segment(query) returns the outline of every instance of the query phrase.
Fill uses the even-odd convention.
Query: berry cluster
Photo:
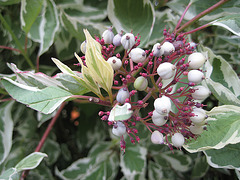
[[[120,145],[123,151],[126,146],[124,135],[128,135],[132,143],[139,142],[138,131],[136,128],[136,123],[140,122],[144,124],[152,134],[151,139],[152,143],[157,144],[166,144],[172,149],[173,146],[180,148],[184,143],[186,139],[195,138],[202,133],[205,128],[206,113],[202,108],[204,105],[197,100],[203,100],[209,96],[211,92],[205,87],[200,84],[204,78],[204,72],[200,69],[206,61],[206,57],[201,53],[195,50],[197,45],[192,42],[188,43],[185,36],[182,34],[177,35],[164,29],[164,41],[160,43],[156,43],[151,50],[144,50],[138,47],[140,44],[140,35],[135,36],[131,33],[127,33],[123,35],[123,31],[116,35],[112,31],[112,27],[103,32],[101,39],[96,36],[96,40],[102,45],[102,54],[104,58],[112,67],[115,73],[112,90],[117,90],[111,111],[106,112],[100,111],[99,114],[102,120],[107,121],[112,128],[112,133],[121,138]],[[154,101],[154,105],[153,110],[144,117],[140,117],[140,110],[147,107],[150,100]],[[132,97],[140,91],[144,91],[146,96],[142,99],[134,102]],[[123,55],[118,54],[114,55],[114,52],[117,46],[122,46],[125,50]],[[81,46],[81,51],[85,54],[87,42],[83,42]]]

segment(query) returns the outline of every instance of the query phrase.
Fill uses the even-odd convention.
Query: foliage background
[[[239,178],[240,160],[231,156],[238,157],[240,152],[239,139],[239,89],[235,91],[234,85],[240,85],[238,77],[239,71],[240,19],[239,21],[240,2],[231,0],[220,8],[197,21],[184,31],[188,31],[227,15],[234,15],[233,22],[229,25],[231,32],[219,26],[212,26],[188,36],[189,39],[202,45],[198,50],[208,52],[210,62],[205,68],[210,72],[206,83],[214,94],[205,101],[208,111],[217,106],[220,108],[209,112],[213,119],[217,119],[216,125],[211,126],[213,130],[217,127],[226,129],[223,133],[230,134],[225,139],[223,147],[218,147],[218,144],[212,145],[213,150],[205,150],[206,145],[204,135],[197,141],[203,144],[196,147],[190,143],[186,150],[172,152],[164,145],[152,145],[146,128],[139,126],[141,144],[133,145],[128,142],[124,157],[119,148],[119,139],[112,136],[108,126],[100,120],[97,113],[105,107],[87,103],[82,104],[77,101],[69,101],[63,110],[41,151],[49,155],[38,167],[30,172],[26,179],[99,179],[103,177],[107,179],[224,179],[228,178],[235,179]],[[85,39],[82,29],[87,28],[92,34],[100,37],[103,31],[112,24],[115,32],[122,29],[128,32],[132,30],[135,34],[139,33],[142,37],[143,48],[150,48],[156,42],[163,40],[162,32],[165,26],[173,30],[188,2],[187,0],[160,1],[132,0],[121,1],[117,0],[38,0],[34,1],[28,0],[0,0],[1,17],[0,32],[0,76],[15,79],[17,74],[13,74],[14,66],[6,63],[14,63],[20,70],[29,71],[35,69],[51,77],[60,72],[52,61],[51,57],[58,58],[74,70],[78,71],[79,67],[72,65],[77,62],[74,56],[74,52],[81,54],[79,46]],[[0,172],[4,173],[8,169],[16,166],[19,161],[34,151],[51,118],[55,115],[56,111],[46,115],[31,109],[19,103],[11,101],[9,102],[1,102],[0,113]],[[184,19],[185,22],[217,2],[216,0],[210,1],[194,1]],[[8,98],[7,86],[1,83],[1,99]],[[215,132],[221,143],[222,139],[221,132],[209,131],[207,135],[212,136]],[[22,52],[6,49],[1,46],[17,49]],[[123,49],[120,48],[116,51],[121,53]],[[231,135],[237,133],[234,139]],[[196,153],[189,153],[192,149]],[[21,174],[17,173],[15,179]],[[220,106],[225,104],[231,106]],[[77,86],[73,82],[72,86]]]

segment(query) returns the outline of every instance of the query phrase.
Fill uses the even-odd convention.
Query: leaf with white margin
[[[160,154],[164,160],[165,159],[169,164],[170,162],[171,167],[177,171],[181,172],[185,172],[189,170],[191,167],[192,159],[187,155],[182,152],[183,151],[174,150],[173,152],[171,151],[164,152]]]
[[[47,157],[47,154],[39,152],[36,152],[32,153],[20,161],[15,167],[18,173],[19,172],[25,170],[33,169],[37,167],[40,164],[44,157]]]
[[[43,3],[44,0],[33,0],[35,1],[29,0],[21,0],[21,9],[20,14],[21,26],[23,30],[26,34],[30,31],[31,27],[41,11]]]
[[[240,15],[238,14],[234,14],[232,15],[225,16],[222,18],[220,18],[214,21],[209,23],[210,25],[219,26],[224,28],[228,30],[234,34],[238,36],[240,36]]]
[[[34,110],[40,111],[46,114],[48,114],[52,112],[66,100],[72,96],[72,94],[65,90],[58,87],[52,87],[54,86],[47,87],[41,90],[36,87],[32,87],[18,83],[8,78],[4,78],[0,81],[4,87],[11,96],[19,102],[25,104],[31,108],[36,109]]]
[[[9,169],[8,169],[1,174],[0,176],[0,180],[13,180],[13,177],[15,180],[14,176],[18,173],[16,168],[11,168]]]
[[[129,103],[125,103],[125,104],[121,106],[119,105],[114,106],[111,111],[108,119],[109,121],[113,121],[126,120],[130,118],[133,112],[131,109],[131,104]]]
[[[142,177],[145,177],[146,159],[147,152],[146,148],[142,147],[138,145],[131,145],[129,142],[126,146],[126,152],[123,157],[121,154],[120,158],[120,162],[121,170],[126,178],[126,179],[130,180],[135,179],[136,176],[139,175]]]
[[[236,144],[230,144],[221,149],[217,149],[217,150],[214,149],[203,151],[206,156],[208,164],[213,167],[216,168],[220,168],[233,169],[240,170],[240,159],[237,157],[240,157],[240,143]]]
[[[11,110],[14,102],[13,101],[9,103],[1,103],[0,112],[0,164],[2,164],[7,157],[11,149],[12,143],[12,142],[13,122],[11,114]]]
[[[202,151],[210,149],[220,149],[229,144],[236,144],[240,142],[240,107],[232,105],[225,105],[213,108],[210,112],[207,112],[208,117],[207,122],[208,123],[207,130],[202,133],[196,140],[192,139],[185,143],[184,148],[188,151],[192,153],[200,151]]]
[[[195,179],[196,178],[202,178],[207,172],[209,168],[209,166],[207,162],[207,160],[205,156],[200,156],[196,158],[195,157],[195,161],[191,176],[191,177]]]
[[[28,35],[30,39],[31,39],[36,42],[40,43],[40,48],[38,54],[39,56],[46,52],[53,43],[54,39],[56,33],[59,28],[59,22],[57,8],[54,1],[52,0],[44,0],[43,3],[41,14],[42,15],[38,16],[32,25]]]
[[[129,32],[133,31],[133,34],[137,35],[139,33],[141,37],[141,42],[140,46],[143,47],[148,41],[151,35],[153,28],[155,20],[155,12],[153,6],[149,0],[124,0],[126,1],[118,0],[109,0],[107,9],[108,13],[108,17],[113,25],[116,29],[118,33],[122,31]]]
[[[205,64],[206,73],[205,78],[206,76],[206,81],[205,81],[208,87],[214,96],[220,101],[225,104],[231,104],[240,106],[240,99],[237,98],[240,97],[240,81],[236,73],[232,68],[231,65],[220,56],[216,56],[209,48],[203,47],[202,48],[203,52],[208,54],[208,60]]]

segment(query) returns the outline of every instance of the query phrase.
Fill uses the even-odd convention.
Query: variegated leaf
[[[240,125],[240,107],[231,105],[226,105],[222,106],[216,107],[206,114],[209,116],[207,120],[208,125],[207,126],[207,130],[202,133],[196,140],[193,139],[188,141],[184,147],[186,150],[192,153],[194,152],[206,150],[211,149],[220,149],[224,147],[229,144],[236,144],[240,142],[240,131],[239,133]]]

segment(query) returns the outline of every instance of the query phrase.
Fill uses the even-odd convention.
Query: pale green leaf
[[[140,46],[144,46],[148,41],[151,35],[153,28],[153,27],[155,20],[155,12],[153,7],[150,1],[148,0],[124,0],[126,1],[118,0],[109,0],[107,9],[108,11],[108,17],[113,25],[119,33],[121,31],[129,32],[133,31],[133,34],[137,35],[138,34],[138,32],[141,37],[141,42]]]
[[[17,169],[15,168],[11,168],[5,171],[0,175],[0,179],[3,180],[12,180],[12,179],[17,173]]]
[[[120,162],[121,170],[126,178],[130,180],[136,178],[134,177],[140,174],[143,178],[145,175],[146,161],[147,149],[138,145],[133,145],[129,143],[129,144],[126,145],[126,152],[123,157],[122,155],[120,158]]]
[[[28,0],[22,0],[21,2],[21,6],[20,17],[22,29],[24,30],[26,34],[30,31],[31,27],[39,14],[41,11],[43,3],[44,0],[34,0],[36,1]]]
[[[221,149],[213,149],[205,151],[204,152],[205,156],[206,154],[207,161],[209,165],[215,168],[220,168],[233,169],[240,170],[240,159],[236,157],[240,157],[240,143],[237,144],[230,144]]]
[[[240,100],[237,98],[240,97],[240,81],[236,73],[232,68],[231,65],[220,56],[216,56],[209,48],[204,47],[202,48],[205,53],[207,53],[208,58],[208,62],[206,64],[205,62],[206,76],[206,83],[208,87],[211,91],[214,96],[220,101],[225,104],[229,104],[240,105]]]
[[[35,152],[31,154],[26,157],[19,162],[15,167],[18,173],[19,172],[25,170],[33,169],[37,167],[43,159],[45,157],[47,157],[47,154],[39,152]]]
[[[9,94],[15,99],[19,102],[25,104],[31,108],[36,109],[34,110],[40,111],[46,114],[53,112],[60,104],[72,96],[72,94],[65,90],[58,87],[47,87],[41,90],[36,87],[32,87],[18,83],[8,78],[3,78],[1,81],[3,85]]]
[[[131,105],[129,103],[125,103],[125,104],[121,106],[117,105],[113,107],[111,111],[108,119],[109,121],[113,121],[126,120],[130,118],[133,112],[131,109]]]
[[[240,14],[235,14],[233,15],[225,16],[222,18],[216,20],[210,23],[211,25],[218,26],[222,27],[228,30],[234,34],[238,36],[240,36]]]
[[[220,149],[229,144],[236,144],[240,142],[240,131],[239,133],[240,125],[240,107],[231,105],[226,105],[222,106],[216,107],[206,114],[209,116],[207,120],[208,125],[207,126],[207,130],[202,133],[196,140],[192,139],[186,143],[187,144],[183,147],[188,151],[192,153],[193,152],[201,151],[211,149]]]
[[[2,164],[7,157],[11,149],[12,143],[12,142],[13,122],[11,114],[11,110],[13,105],[13,102],[9,102],[11,103],[1,103],[0,112],[0,164]]]
[[[88,71],[88,73],[94,80],[96,82],[108,93],[110,97],[112,93],[111,90],[112,87],[114,72],[111,66],[103,57],[101,53],[102,46],[101,48],[101,46],[96,40],[95,41],[87,30],[84,30],[84,35],[85,33],[87,43],[86,44],[86,52],[85,57],[86,61],[86,65],[85,69],[86,69],[83,73],[82,71],[83,74],[87,72],[85,71]]]

